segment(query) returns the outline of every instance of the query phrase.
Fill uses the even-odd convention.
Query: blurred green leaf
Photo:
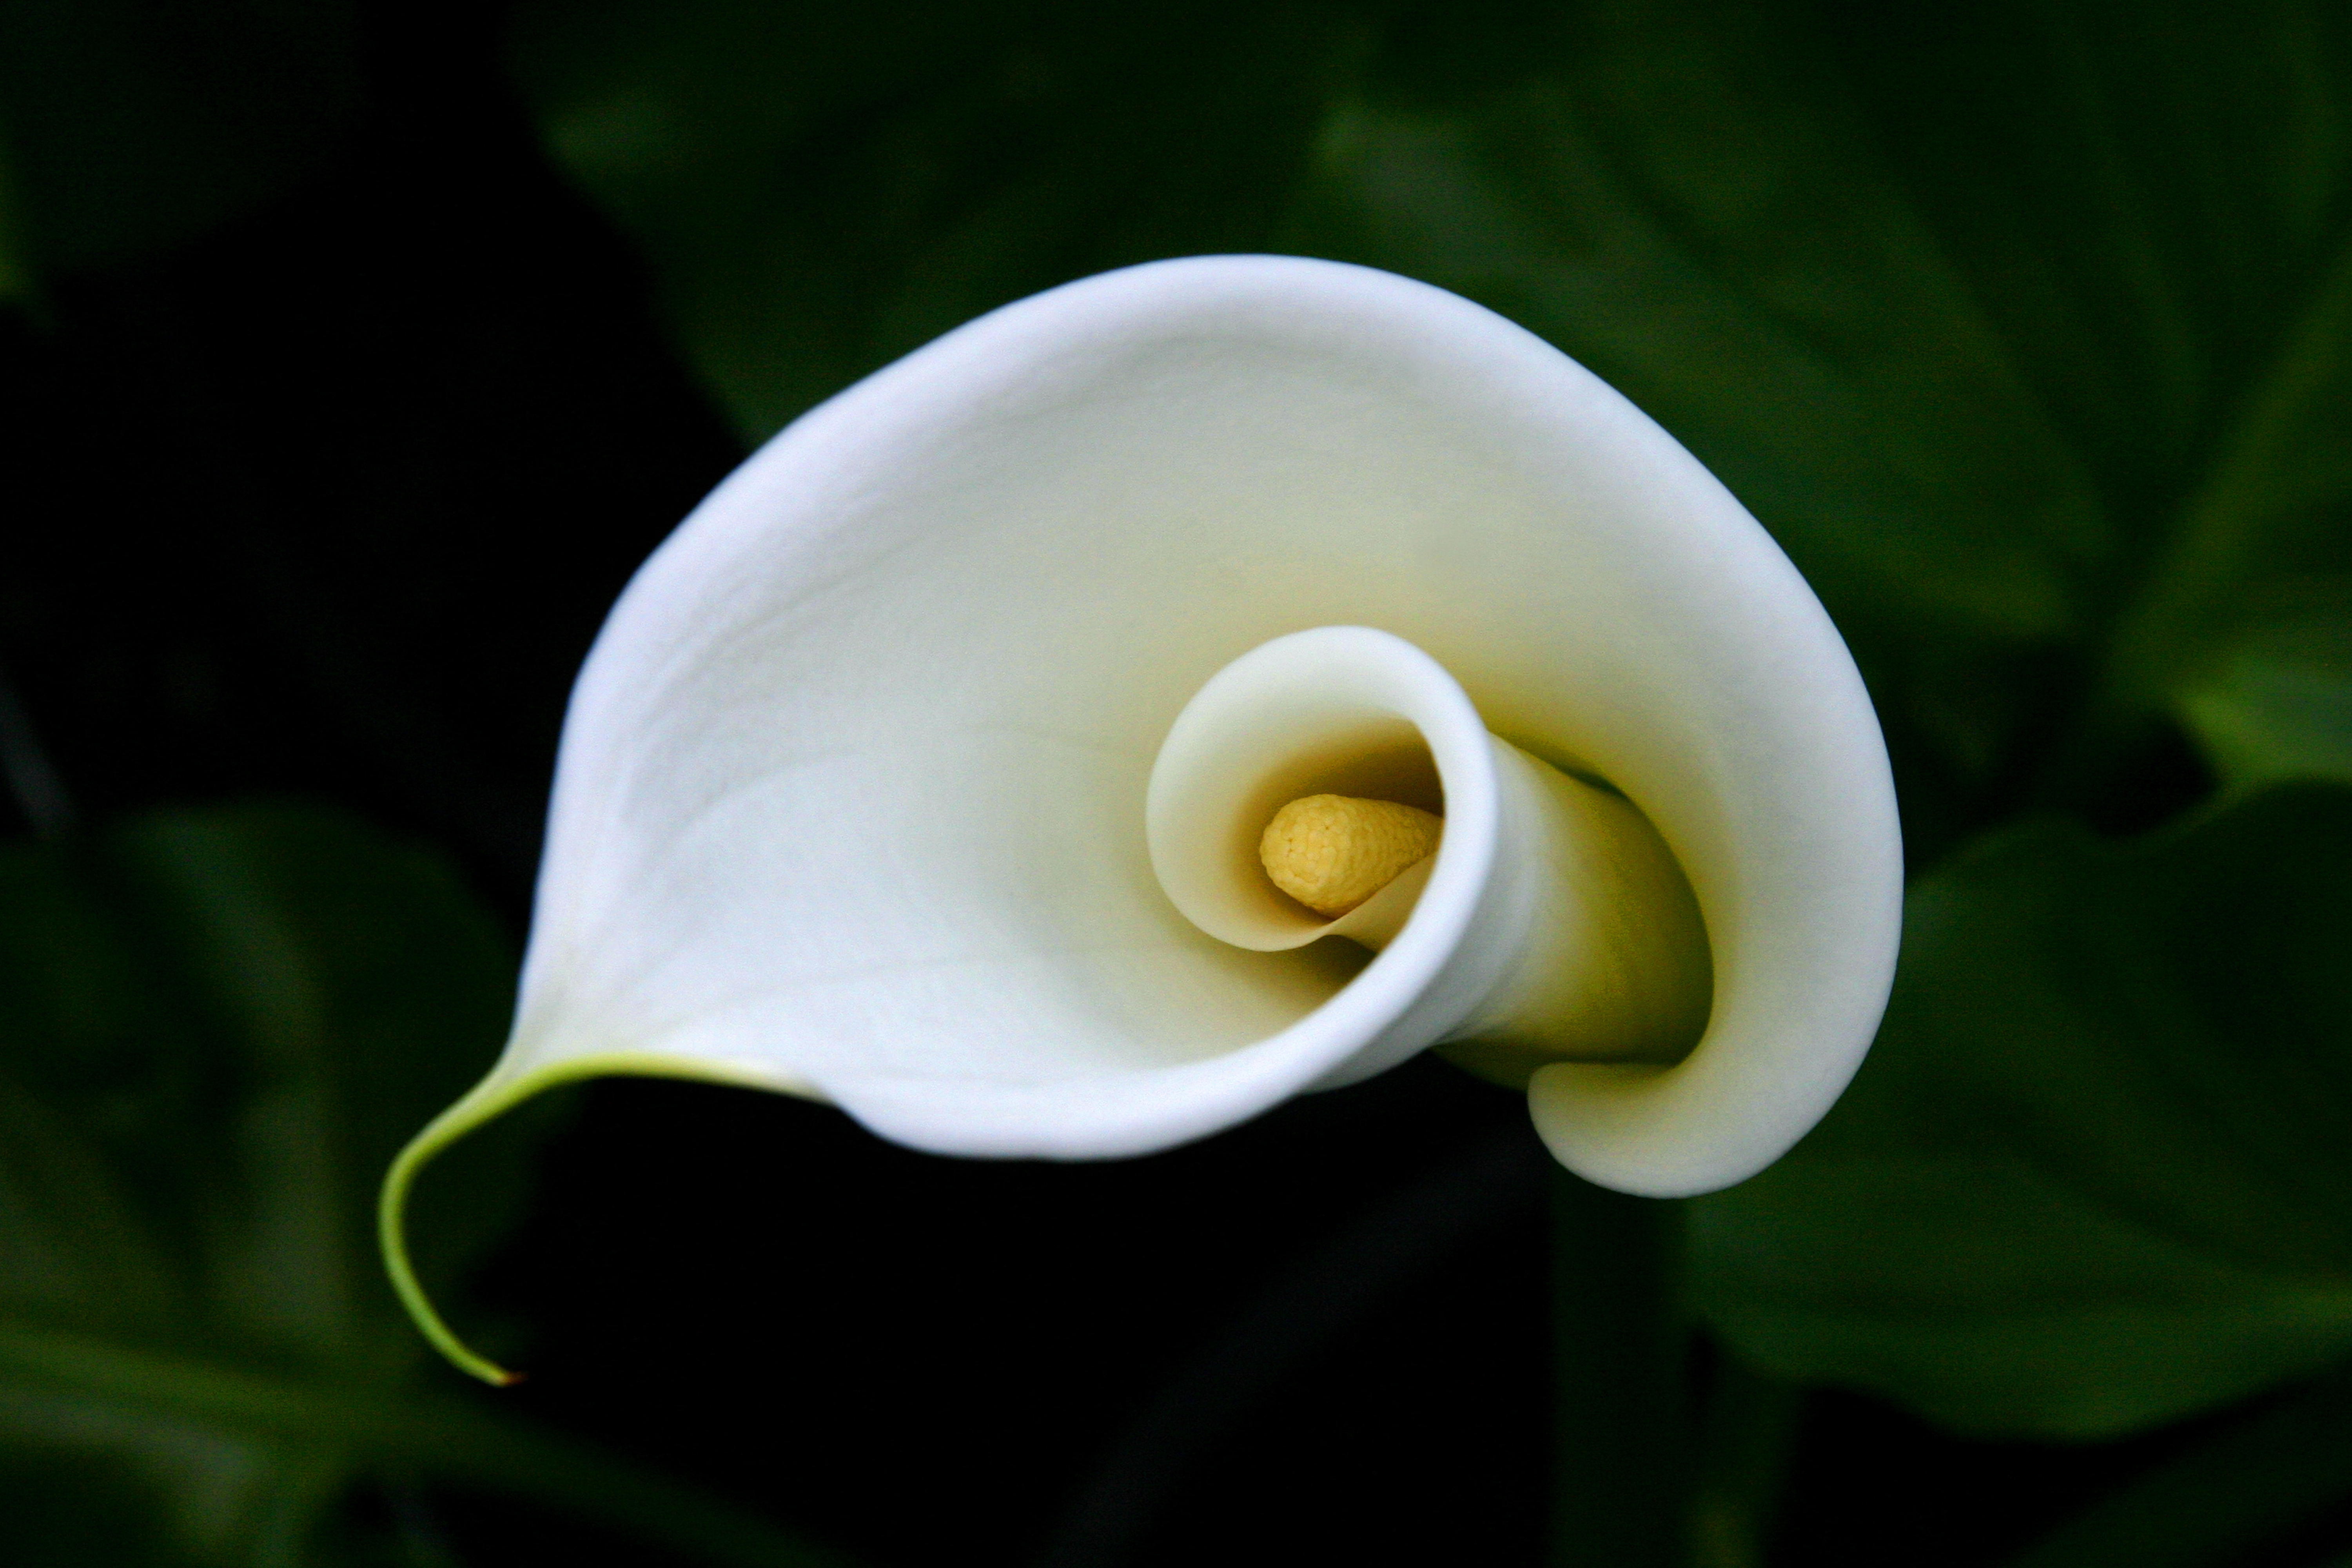
[[[2007,1563],[2004,1568],[2229,1568],[2270,1557],[2298,1529],[2352,1498],[2352,1373],[2339,1370],[2136,1478]]]
[[[1809,1151],[1729,1197],[1705,1199],[1695,1230],[1696,1288],[1713,1325],[1745,1353],[1789,1376],[1876,1391],[1958,1429],[1995,1436],[2109,1437],[2197,1412],[2320,1366],[2352,1347],[2352,1288],[2309,1286],[2225,1265],[2117,1216],[2021,1158],[1989,1154],[1849,1156]]]
[[[2180,0],[2127,5],[2113,0],[2014,4],[1874,16],[1860,5],[1843,7],[1828,41],[1922,215],[1999,331],[2021,373],[2096,484],[2125,548],[2095,586],[2097,684],[2091,717],[2170,702],[2219,639],[2236,635],[2273,591],[2347,566],[2352,318],[2352,14],[2312,0],[2266,0],[2221,9]]]
[[[518,68],[558,160],[634,233],[654,261],[662,295],[685,352],[753,439],[864,374],[988,309],[1076,276],[1170,253],[1262,247],[1294,183],[1331,75],[1360,31],[1319,6],[1152,2],[1111,9],[1063,0],[853,6],[762,4],[760,0],[535,0],[517,12]]]
[[[1097,8],[1037,4],[824,7],[711,0],[537,0],[518,15],[516,55],[556,155],[646,247],[687,351],[755,437],[870,368],[996,303],[1088,271],[1155,256],[1247,247],[1339,256],[1424,278],[1494,305],[1591,364],[1685,440],[1781,538],[1857,647],[1906,767],[1912,837],[1931,855],[1973,833],[2038,777],[2082,794],[2244,633],[2247,595],[2352,569],[2352,16],[2307,0],[2226,8],[2022,0],[1953,12],[1827,3],[1760,7],[1720,0]]]
[[[2352,605],[2335,607],[2288,608],[2221,647],[2202,675],[2185,684],[2180,701],[2186,720],[2226,781],[2240,787],[2292,778],[2331,778],[2352,781]]]
[[[261,806],[151,815],[87,845],[21,845],[0,852],[0,1486],[14,1563],[291,1564],[337,1558],[349,1532],[340,1512],[355,1488],[418,1476],[589,1510],[719,1562],[781,1563],[824,1561],[764,1522],[506,1416],[457,1387],[414,1333],[379,1274],[373,1242],[374,1185],[394,1150],[495,1053],[510,1006],[512,956],[494,924],[438,858],[323,810]],[[458,1155],[471,1165],[425,1192],[417,1233],[445,1274],[478,1259],[517,1214],[530,1126]]]
[[[1822,595],[1861,658],[1899,759],[1914,854],[1930,860],[2032,792],[2084,805],[2241,618],[2252,586],[2342,568],[2352,403],[2344,385],[2352,46],[2341,10],[2287,0],[2245,8],[2027,3],[1948,9],[1621,0],[1551,12],[1496,5],[1480,37],[1434,11],[1408,11],[1326,125],[1293,244],[1425,277],[1495,305],[1588,363],[1682,437],[1767,522]]]
[[[0,0],[0,161],[12,171],[21,262],[42,273],[120,262],[181,241],[289,188],[323,164],[356,115],[359,68],[356,17],[342,0]]]
[[[1955,264],[1908,200],[1815,37],[1786,8],[1631,2],[1546,17],[1508,16],[1510,62],[1461,58],[1466,47],[1493,57],[1502,38],[1468,39],[1431,15],[1399,31],[1325,123],[1300,226],[1318,249],[1412,273],[1482,300],[1576,354],[1691,444],[1777,531],[1823,590],[1836,596],[1871,586],[1897,595],[1883,615],[1932,614],[2014,636],[2052,635],[2078,622],[2081,570],[2113,546],[2096,496]]]
[[[2117,849],[2063,826],[2020,828],[1918,886],[1910,899],[1904,963],[1882,1037],[1850,1093],[1797,1152],[1748,1184],[1693,1205],[1694,1280],[1710,1321],[1744,1353],[1780,1374],[1871,1387],[1967,1430],[2060,1436],[2104,1436],[2192,1412],[2320,1366],[2352,1348],[2352,971],[2351,788],[2305,785],[2268,791],[2143,845]]]
[[[22,304],[37,296],[37,287],[21,234],[9,151],[4,140],[0,142],[0,305]]]

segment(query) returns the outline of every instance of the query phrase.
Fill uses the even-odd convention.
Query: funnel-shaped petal
[[[1273,953],[1339,935],[1382,954],[1346,992],[1292,1027],[1341,1037],[1326,1083],[1368,1077],[1440,1040],[1455,1042],[1478,1068],[1525,1083],[1536,1067],[1556,1060],[1679,1062],[1698,1038],[1709,1015],[1709,958],[1701,915],[1677,862],[1642,815],[1621,796],[1568,775],[1488,732],[1473,700],[1434,659],[1394,635],[1363,627],[1324,627],[1279,637],[1248,653],[1212,679],[1178,718],[1155,763],[1146,805],[1153,868],[1171,903],[1203,931],[1238,947]],[[1370,896],[1335,918],[1295,901],[1270,878],[1261,846],[1286,802],[1344,799],[1416,816],[1436,827],[1439,840],[1366,889]]]
[[[1231,1125],[1345,1070],[1363,1041],[1311,1020],[1354,1005],[1367,953],[1342,942],[1255,952],[1205,935],[1160,890],[1144,833],[1146,789],[1161,742],[1194,692],[1238,656],[1281,635],[1322,626],[1376,627],[1427,653],[1465,692],[1485,729],[1550,763],[1603,779],[1646,814],[1689,878],[1713,951],[1713,1012],[1702,1042],[1679,1066],[1548,1066],[1531,1089],[1538,1126],[1568,1165],[1626,1191],[1681,1194],[1736,1182],[1780,1154],[1836,1097],[1874,1032],[1892,968],[1900,862],[1887,764],[1869,702],[1839,637],[1794,569],[1733,498],[1658,426],[1558,351],[1473,303],[1389,274],[1299,258],[1223,258],[1160,263],[1091,279],[1013,305],[957,331],[806,415],[728,479],[647,563],[618,605],[582,674],[568,719],[515,1037],[486,1083],[419,1141],[389,1196],[433,1148],[544,1083],[605,1071],[697,1076],[827,1098],[888,1138],[943,1153],[1090,1157],[1150,1152]]]

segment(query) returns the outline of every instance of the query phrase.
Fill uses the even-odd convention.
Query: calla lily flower
[[[1360,1079],[1452,1037],[1479,1068],[1526,1084],[1536,1128],[1567,1167],[1630,1194],[1683,1195],[1737,1183],[1778,1157],[1824,1113],[1860,1062],[1885,1002],[1898,935],[1901,853],[1885,752],[1864,688],[1837,632],[1795,569],[1729,492],[1634,406],[1544,342],[1460,297],[1380,271],[1300,258],[1232,256],[1156,263],[1084,280],[994,311],[878,373],[793,424],[730,476],[649,560],[619,602],[582,672],[566,721],[514,1036],[485,1081],[420,1135],[386,1181],[385,1244],[396,1281],[431,1338],[474,1373],[503,1376],[451,1338],[416,1289],[399,1237],[406,1185],[437,1149],[540,1089],[601,1073],[696,1078],[827,1100],[887,1139],[944,1154],[1091,1159],[1153,1152],[1234,1125],[1299,1092]],[[1370,936],[1259,887],[1246,852],[1280,798],[1389,769],[1391,787],[1353,790],[1443,814],[1443,837]],[[1570,993],[1548,986],[1588,942],[1614,942]]]

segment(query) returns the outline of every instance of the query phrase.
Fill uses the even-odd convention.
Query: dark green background
[[[1543,1558],[1552,1433],[1546,1166],[1515,1100],[1427,1061],[1155,1160],[1078,1169],[933,1161],[881,1145],[821,1108],[680,1084],[597,1085],[494,1132],[426,1183],[417,1233],[456,1320],[533,1381],[492,1396],[433,1363],[396,1315],[365,1247],[368,1194],[387,1153],[496,1050],[568,679],[628,571],[752,442],[852,379],[986,309],[1077,275],[1158,256],[1264,248],[1365,261],[1459,289],[1550,338],[1660,418],[1750,504],[1821,593],[1866,672],[1895,758],[1914,884],[1894,1005],[1856,1088],[1797,1153],[1746,1186],[1663,1213],[1683,1316],[1618,1322],[1562,1301],[1600,1329],[1561,1370],[1588,1391],[1650,1353],[1685,1374],[1658,1422],[1672,1473],[1621,1507],[1670,1517],[1643,1547],[1599,1516],[1555,1563],[2340,1565],[2352,1552],[2352,12],[2327,5],[750,5],[732,0],[441,5],[0,0],[0,741],[18,842],[0,852],[0,1558],[37,1564],[871,1563],[1531,1563]],[[1601,1280],[1640,1248],[1571,1194]],[[1607,1451],[1570,1409],[1560,1453]]]

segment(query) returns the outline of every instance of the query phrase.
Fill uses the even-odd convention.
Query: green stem
[[[378,1194],[378,1241],[387,1274],[400,1301],[426,1340],[458,1369],[495,1387],[509,1386],[521,1377],[471,1350],[454,1332],[434,1307],[410,1258],[405,1229],[406,1206],[413,1184],[427,1164],[453,1143],[533,1096],[552,1088],[604,1076],[635,1076],[721,1083],[805,1093],[770,1079],[693,1061],[636,1053],[614,1053],[566,1059],[511,1077],[502,1076],[503,1065],[425,1127],[395,1156]]]
[[[1684,1390],[1686,1337],[1678,1297],[1679,1211],[1672,1205],[1607,1192],[1562,1172],[1554,1182],[1555,1456],[1551,1568],[1684,1568],[1689,1553],[1688,1447]]]
[[[1757,1373],[1726,1352],[1717,1357],[1702,1421],[1693,1509],[1693,1552],[1695,1568],[1761,1568],[1775,1525],[1805,1407],[1802,1388]]]
[[[442,1113],[401,1151],[385,1174],[378,1202],[378,1240],[387,1275],[401,1303],[427,1341],[457,1368],[492,1386],[506,1387],[520,1380],[519,1375],[479,1355],[460,1341],[434,1307],[415,1269],[406,1243],[405,1213],[411,1188],[423,1168],[449,1145],[523,1100],[538,1086],[528,1083],[504,1085],[493,1076]]]

